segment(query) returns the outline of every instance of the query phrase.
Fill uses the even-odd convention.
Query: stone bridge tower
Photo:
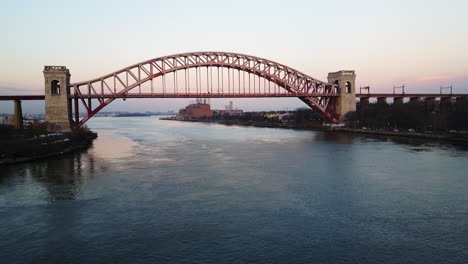
[[[72,128],[71,123],[71,106],[69,97],[70,93],[69,84],[70,86],[70,74],[68,69],[64,66],[45,66],[43,71],[45,79],[45,120],[49,123],[57,126],[59,130],[66,132],[70,132]]]
[[[355,84],[356,75],[354,71],[348,70],[337,71],[339,72],[328,73],[328,83],[335,84],[339,86],[339,92],[340,96],[335,100],[337,100],[336,107],[336,114],[340,115],[340,120],[343,120],[345,116],[348,112],[352,112],[356,111],[356,107]]]

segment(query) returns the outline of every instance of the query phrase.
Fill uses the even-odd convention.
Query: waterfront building
[[[208,103],[204,103],[196,102],[198,103],[191,104],[184,108],[179,111],[178,117],[182,119],[188,119],[204,117],[209,117],[213,116],[213,112],[211,109],[210,105]]]

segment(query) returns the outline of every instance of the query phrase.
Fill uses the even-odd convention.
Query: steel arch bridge
[[[326,121],[336,121],[341,117],[335,112],[336,98],[340,96],[338,85],[320,81],[285,65],[265,59],[253,56],[235,53],[223,52],[195,52],[178,54],[156,58],[133,65],[92,80],[69,84],[70,92],[67,99],[73,100],[74,116],[73,124],[79,127],[106,106],[118,98],[227,98],[260,97],[297,97],[318,113]],[[79,113],[80,101],[86,112],[85,117],[80,117]],[[92,100],[98,101],[97,105],[92,105]]]

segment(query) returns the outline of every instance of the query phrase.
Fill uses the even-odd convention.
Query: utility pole
[[[396,90],[399,89],[401,89],[403,95],[404,93],[405,95],[405,86],[404,84],[401,86],[395,86],[394,84],[393,89],[393,94],[396,94]]]
[[[442,86],[440,88],[440,94],[444,93],[443,92],[443,90],[449,89],[450,91],[450,95],[452,95],[453,89],[453,85],[449,85],[451,86],[444,86],[446,87]]]
[[[370,86],[368,86],[362,87],[361,85],[360,90],[360,94],[362,94],[362,90],[367,90],[367,94],[370,94]]]

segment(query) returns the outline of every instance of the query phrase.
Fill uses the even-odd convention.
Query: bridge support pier
[[[344,120],[347,113],[356,111],[355,81],[356,75],[354,71],[350,70],[343,70],[338,72],[328,73],[328,82],[332,84],[338,85],[339,89],[339,96],[336,100],[336,106],[335,108],[336,114],[340,116],[340,120]]]
[[[393,100],[393,104],[403,104],[404,102],[403,97],[394,97]]]
[[[72,111],[69,97],[70,93],[69,84],[70,86],[70,74],[68,69],[64,66],[45,66],[43,71],[45,79],[45,120],[56,129],[63,132],[70,132],[72,129],[72,122],[71,115]]]
[[[436,98],[434,97],[428,97],[424,99],[424,101],[426,108],[427,111],[431,112],[435,110],[435,106]]]
[[[441,104],[445,104],[452,103],[452,97],[442,97],[441,100]]]
[[[22,129],[23,127],[23,118],[21,102],[20,100],[15,100],[14,103],[14,119],[13,123],[14,127],[18,129]]]
[[[456,100],[456,109],[459,111],[465,110],[468,106],[467,101],[468,103],[468,97],[464,96],[466,97],[457,97]]]
[[[387,104],[387,97],[378,97],[377,99],[377,103],[380,104]]]
[[[440,103],[440,110],[442,110],[446,111],[450,109],[451,108],[452,98],[453,97],[442,97]]]
[[[419,97],[411,97],[410,99],[410,103],[419,103],[421,100],[421,98]]]
[[[360,100],[360,102],[362,106],[370,104],[369,103],[369,99],[371,98],[367,97],[361,97]]]

